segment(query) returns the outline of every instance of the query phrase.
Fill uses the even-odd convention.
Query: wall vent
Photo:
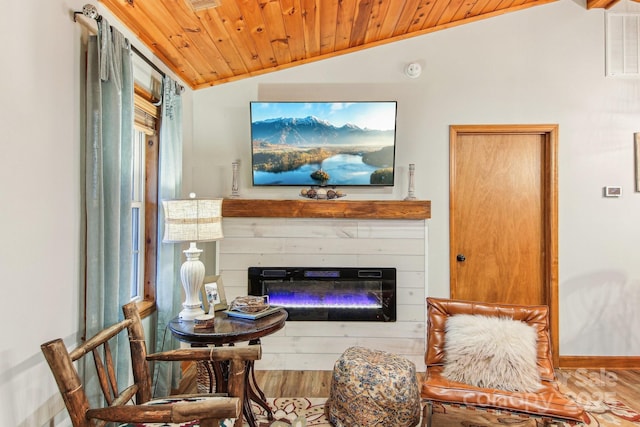
[[[197,11],[205,9],[214,8],[220,6],[220,0],[189,0],[189,2],[194,10]]]
[[[607,76],[631,76],[636,77],[640,76],[640,13],[606,13],[606,72]]]

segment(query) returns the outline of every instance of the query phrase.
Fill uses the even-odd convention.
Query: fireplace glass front
[[[248,272],[249,280],[249,294],[259,296],[268,295],[270,304],[283,307],[288,311],[290,321],[308,320],[319,321],[378,321],[387,322],[396,320],[396,268],[325,268],[303,267],[250,267]]]

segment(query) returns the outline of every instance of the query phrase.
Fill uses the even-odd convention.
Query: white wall
[[[0,250],[0,268],[3,284],[3,297],[0,301],[0,320],[3,326],[0,346],[0,425],[18,426],[27,419],[57,391],[48,368],[42,361],[39,345],[50,338],[61,337],[72,342],[76,339],[79,321],[80,229],[80,78],[80,32],[69,16],[62,1],[5,3],[0,18],[0,36],[6,41],[0,71],[0,117],[2,137],[0,176],[2,200],[0,228],[4,243]]]
[[[268,198],[296,198],[298,189],[251,188],[250,169],[249,101],[256,100],[338,100],[389,99],[398,101],[397,165],[403,177],[409,163],[416,163],[416,191],[418,198],[432,200],[432,218],[429,223],[428,295],[447,296],[449,290],[448,225],[448,125],[455,124],[559,123],[559,217],[560,355],[640,355],[640,330],[629,326],[640,324],[640,313],[634,308],[640,300],[640,220],[640,193],[633,192],[633,133],[640,130],[640,80],[604,77],[604,10],[587,10],[583,1],[562,1],[299,67],[198,91],[194,95],[194,160],[191,172],[195,192],[221,197],[230,194],[231,162],[241,159],[240,190],[243,197]],[[401,181],[393,190],[349,190],[349,198],[400,199],[406,195],[406,182]],[[402,72],[408,62],[420,62],[424,71],[419,79],[409,79]],[[623,185],[623,198],[603,199],[602,186]],[[617,9],[637,7],[622,2]]]
[[[86,1],[74,0],[3,2],[0,17],[0,36],[4,42],[0,72],[0,194],[2,201],[0,212],[0,269],[3,292],[0,305],[0,426],[18,426],[67,425],[66,414],[54,381],[41,353],[40,343],[60,337],[69,345],[75,345],[80,336],[82,255],[81,232],[82,193],[81,174],[82,155],[81,144],[83,108],[82,100],[83,72],[81,45],[84,30],[81,25],[73,22],[71,10],[80,10]],[[191,128],[191,92],[186,92],[185,130],[186,148],[190,148]],[[110,16],[95,2],[101,13]],[[137,46],[147,53],[138,41]],[[117,26],[115,19],[108,20]]]

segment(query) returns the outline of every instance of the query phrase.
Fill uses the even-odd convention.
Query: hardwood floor
[[[602,403],[609,402],[621,401],[634,411],[640,414],[640,370],[624,369],[590,369],[580,368],[578,369],[557,369],[558,381],[563,392],[569,393],[580,402],[596,402],[595,412],[601,414],[605,411],[605,418],[599,418],[597,425],[601,427],[640,426],[640,422],[626,421],[611,414],[612,410]],[[332,371],[255,371],[255,379],[267,397],[315,397],[328,398],[330,390]],[[195,369],[192,364],[186,370],[179,391],[185,393],[196,391],[195,378]],[[420,380],[423,373],[418,373],[418,380]]]
[[[259,385],[267,397],[328,397],[331,383],[332,371],[256,371],[256,380]]]
[[[561,369],[557,371],[560,383],[577,396],[585,399],[602,400],[613,398],[623,401],[640,413],[640,370],[581,369]],[[332,371],[270,371],[256,371],[255,376],[257,382],[267,397],[328,397],[331,383]],[[180,389],[181,393],[195,390],[195,369],[191,366],[186,371]],[[423,373],[418,373],[419,380]]]
[[[255,377],[258,384],[267,397],[328,397],[331,383],[332,371],[281,371],[269,370],[267,371],[255,371]],[[177,393],[192,393],[196,392],[196,373],[195,364],[190,364],[185,370]]]

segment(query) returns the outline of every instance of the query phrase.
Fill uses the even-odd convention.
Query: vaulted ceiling
[[[148,48],[194,90],[311,62],[499,15],[553,2],[558,0],[100,0],[106,7],[146,44]],[[586,8],[609,8],[619,0],[587,0]]]

